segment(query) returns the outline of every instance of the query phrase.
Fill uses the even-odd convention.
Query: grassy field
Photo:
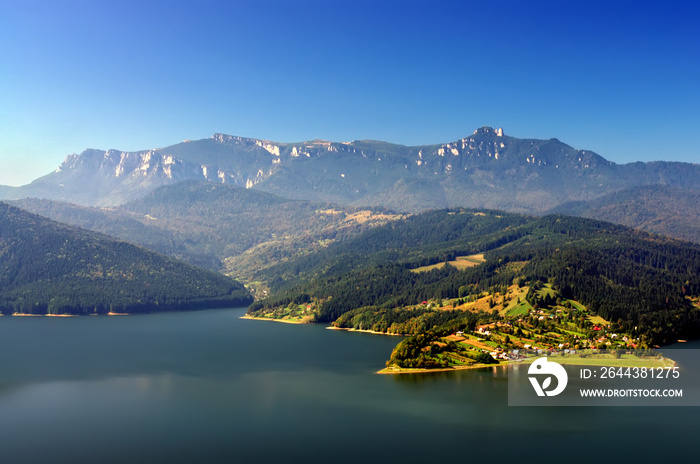
[[[486,343],[478,341],[472,338],[468,338],[459,342],[459,344],[468,349],[475,347],[489,351],[491,351],[494,347]]]
[[[517,316],[528,315],[529,311],[533,310],[532,306],[526,301],[524,300],[518,303],[516,298],[513,305],[509,304],[505,309],[503,313],[508,316]]]
[[[473,255],[456,257],[456,259],[447,263],[461,270],[472,267],[485,262],[483,254],[475,254]],[[439,269],[445,266],[445,262],[443,262],[431,265],[419,267],[411,270],[411,272],[418,273],[424,272],[428,272],[433,269]]]
[[[599,316],[590,316],[590,315],[586,317],[589,321],[596,325],[609,325],[610,323],[603,318]]]
[[[579,311],[586,311],[586,307],[576,301],[572,300],[565,300],[571,303],[572,307]]]
[[[556,292],[552,289],[550,284],[545,284],[541,289],[537,291],[537,295],[542,298],[545,298],[548,294],[551,298],[552,297],[556,298]]]
[[[563,365],[601,366],[612,367],[635,367],[656,368],[673,367],[676,363],[672,360],[667,358],[641,357],[629,354],[623,354],[620,358],[616,358],[611,354],[598,354],[585,357],[581,357],[576,355],[571,356],[548,356],[546,361],[553,361]],[[541,356],[533,356],[535,357],[525,359],[522,363],[530,363]]]
[[[581,332],[575,330],[571,330],[563,328],[561,328],[559,329],[568,334],[575,335],[580,337],[584,337],[586,335]],[[569,326],[573,326],[574,325],[570,323],[566,324]]]
[[[519,316],[527,314],[533,307],[524,299],[530,287],[519,287],[514,285],[508,288],[508,293],[507,295],[510,299],[500,312],[501,316]],[[518,302],[519,298],[521,302]]]

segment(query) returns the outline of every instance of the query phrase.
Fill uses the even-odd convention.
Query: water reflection
[[[428,371],[419,373],[384,374],[392,378],[399,383],[414,383],[429,382],[444,381],[448,380],[456,382],[469,381],[479,381],[485,376],[494,379],[502,379],[507,373],[507,365],[495,366],[475,369],[453,370],[448,371],[440,370],[433,372]]]
[[[294,326],[237,319],[245,310],[235,310],[119,318],[74,318],[56,321],[51,318],[5,318],[0,321],[0,349],[14,356],[0,359],[0,462],[273,462],[333,460],[337,462],[380,461],[428,461],[456,450],[473,460],[516,459],[521,462],[541,462],[544,458],[516,452],[541,442],[544,432],[553,452],[572,460],[595,457],[584,453],[595,442],[595,451],[609,460],[691,459],[696,419],[694,411],[632,408],[516,408],[507,406],[507,372],[503,367],[425,374],[375,375],[396,343],[397,339],[330,331],[318,326]],[[660,450],[639,451],[639,443],[664,443]]]

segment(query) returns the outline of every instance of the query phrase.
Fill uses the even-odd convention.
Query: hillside
[[[141,248],[103,235],[55,222],[0,202],[0,311],[4,314],[81,314],[132,313],[248,305],[253,299],[240,283],[219,274],[189,265]]]
[[[483,127],[466,137],[446,143],[412,147],[377,141],[332,142],[319,140],[296,143],[282,143],[218,134],[208,139],[189,141],[163,148],[134,152],[91,150],[68,156],[57,170],[23,187],[0,189],[0,194],[6,199],[36,197],[93,206],[117,206],[141,198],[157,188],[184,180],[200,180],[270,192],[286,198],[360,206],[379,206],[405,212],[416,212],[434,208],[457,207],[491,208],[517,212],[544,212],[566,201],[590,200],[622,189],[641,185],[662,184],[700,191],[700,164],[659,162],[617,165],[590,151],[576,149],[556,139],[542,140],[511,137],[499,129]]]
[[[459,210],[429,212],[373,229],[352,240],[315,254],[262,271],[259,277],[270,281],[272,296],[251,306],[249,313],[260,317],[293,318],[346,325],[348,318],[367,323],[376,330],[413,333],[428,330],[466,313],[438,310],[446,300],[465,299],[449,308],[464,307],[469,302],[482,301],[472,310],[486,312],[482,322],[499,320],[500,310],[507,308],[503,299],[511,286],[537,288],[547,284],[553,290],[546,304],[550,308],[554,301],[572,300],[586,307],[589,313],[615,323],[615,328],[649,344],[660,344],[681,338],[697,338],[700,334],[700,312],[693,299],[700,295],[700,245],[669,239],[598,221],[554,215],[538,218],[488,211]],[[430,270],[424,267],[447,262]],[[430,309],[422,302],[432,302]]]
[[[176,184],[162,187],[144,197],[117,208],[93,208],[46,200],[29,199],[13,202],[18,206],[58,221],[105,233],[168,255],[215,270],[224,270],[235,277],[248,280],[253,272],[285,260],[300,256],[325,247],[337,241],[342,241],[372,227],[400,217],[377,209],[371,210],[285,199],[264,192],[201,181],[186,181]]]
[[[700,243],[700,192],[681,188],[658,185],[649,185],[622,190],[593,200],[586,201],[568,202],[558,206],[551,211],[553,213],[584,217],[606,221],[648,231],[654,233]]]

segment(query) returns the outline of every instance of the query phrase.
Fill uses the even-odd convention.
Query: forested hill
[[[348,239],[367,229],[400,217],[383,210],[342,207],[321,203],[286,199],[264,192],[208,182],[186,181],[156,189],[145,197],[118,208],[93,208],[46,200],[29,199],[16,201],[13,205],[57,221],[104,233],[190,263],[214,270],[222,270],[236,278],[244,280],[256,271],[282,261],[321,249],[331,243]]]
[[[587,306],[592,313],[614,322],[623,331],[642,337],[650,343],[666,343],[676,338],[700,338],[700,311],[695,303],[700,292],[700,245],[665,238],[599,221],[563,216],[529,217],[496,212],[459,210],[429,212],[373,229],[346,243],[330,247],[324,252],[268,269],[260,278],[269,278],[274,295],[251,306],[250,313],[268,315],[294,304],[305,303],[313,312],[313,320],[321,322],[335,321],[345,313],[367,307],[389,311],[414,308],[422,302],[454,298],[479,298],[485,294],[504,294],[512,284],[518,287],[550,285],[556,298],[576,300]],[[400,311],[389,317],[398,320],[407,314]],[[451,265],[426,267],[447,262]]]
[[[700,243],[700,191],[656,184],[626,189],[597,198],[593,200],[569,202],[560,205],[553,209],[552,213],[571,215],[606,221],[676,238]]]
[[[22,313],[29,314],[105,314],[111,312],[132,313],[247,305],[253,300],[242,284],[222,275],[165,257],[154,252],[96,233],[55,222],[0,202],[0,311],[4,314]]]

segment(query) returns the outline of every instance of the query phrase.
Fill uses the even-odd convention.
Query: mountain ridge
[[[185,141],[162,148],[130,152],[90,149],[68,156],[55,171],[21,187],[0,187],[0,199],[15,199],[32,197],[71,202],[87,206],[116,206],[140,198],[159,187],[185,180],[202,180],[260,190],[295,199],[331,202],[355,206],[380,206],[408,212],[447,207],[477,207],[528,213],[544,212],[566,201],[589,200],[626,188],[650,184],[670,185],[700,191],[700,164],[661,161],[617,164],[589,150],[578,150],[554,138],[545,140],[516,138],[505,134],[503,130],[485,126],[458,140],[440,144],[410,146],[370,140],[335,142],[320,140],[286,143],[216,133],[207,139]]]
[[[566,202],[552,209],[551,213],[583,217],[606,221],[684,240],[700,243],[700,211],[697,206],[700,202],[700,192],[677,187],[658,185],[647,185],[625,189],[591,200]]]

